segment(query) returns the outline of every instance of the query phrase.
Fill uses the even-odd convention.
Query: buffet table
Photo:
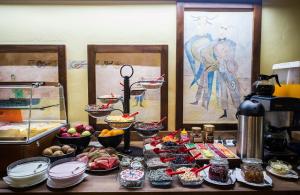
[[[67,194],[74,193],[82,195],[87,194],[115,194],[119,193],[126,194],[132,194],[130,193],[140,194],[145,193],[158,194],[173,193],[171,194],[193,193],[218,194],[222,193],[233,194],[239,194],[243,193],[244,195],[249,194],[265,194],[263,195],[272,194],[300,194],[300,184],[299,180],[284,180],[276,177],[269,174],[273,181],[273,188],[253,188],[244,185],[238,182],[235,183],[234,187],[227,188],[223,188],[213,185],[207,184],[205,181],[200,187],[194,188],[190,188],[182,187],[176,178],[173,183],[172,187],[167,189],[157,188],[152,187],[146,179],[145,184],[142,189],[137,189],[133,190],[120,187],[119,182],[117,176],[118,171],[115,171],[105,175],[89,175],[83,182],[76,186],[72,188],[61,190],[53,190],[47,187],[45,182],[31,188],[19,190],[10,188],[0,179],[0,194],[10,194],[14,193],[23,194]],[[140,141],[132,144],[135,145],[141,145]],[[231,149],[235,150],[234,148]]]

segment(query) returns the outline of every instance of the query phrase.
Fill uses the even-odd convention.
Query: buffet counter
[[[34,187],[20,190],[13,189],[8,187],[1,179],[0,182],[0,194],[11,194],[15,193],[22,194],[66,194],[74,193],[82,195],[93,194],[115,194],[119,193],[126,194],[132,194],[130,193],[140,194],[145,193],[158,194],[173,193],[171,194],[193,193],[218,194],[222,193],[233,194],[239,194],[243,193],[243,195],[250,194],[262,194],[266,195],[271,194],[300,194],[300,184],[299,180],[284,180],[268,174],[272,178],[273,182],[273,188],[253,188],[242,184],[237,181],[233,187],[224,188],[213,185],[208,184],[205,182],[200,186],[202,187],[192,188],[182,187],[178,181],[174,180],[172,187],[166,189],[162,188],[153,188],[146,179],[145,184],[142,189],[126,189],[121,187],[117,178],[118,171],[115,171],[105,175],[89,175],[83,182],[76,186],[72,188],[66,189],[60,191],[51,189],[46,186],[46,181]],[[131,145],[139,145],[142,143],[136,142]],[[236,150],[233,147],[232,150]]]

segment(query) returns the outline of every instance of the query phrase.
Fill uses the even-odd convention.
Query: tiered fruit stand
[[[123,152],[127,154],[131,153],[132,149],[130,146],[130,133],[132,125],[137,121],[133,120],[118,122],[108,120],[108,116],[110,115],[112,111],[118,110],[122,112],[124,116],[130,116],[130,96],[137,96],[141,95],[148,89],[160,89],[162,85],[165,81],[163,75],[156,78],[146,78],[135,82],[130,85],[130,79],[134,73],[134,68],[130,65],[123,65],[120,69],[120,74],[124,81],[122,85],[124,85],[123,96],[107,95],[96,98],[103,103],[106,103],[106,105],[98,106],[100,105],[89,105],[86,110],[90,116],[97,119],[99,118],[106,117],[104,121],[112,128],[119,128],[125,130],[124,137],[124,145]],[[164,128],[161,124],[161,120],[160,122],[154,124],[152,129],[147,128],[147,134],[143,135],[143,129],[138,127],[142,124],[137,122],[136,128],[139,132],[139,134],[142,138],[155,136],[159,131]],[[117,101],[121,101],[123,105],[123,110],[115,109],[110,105],[119,102]]]

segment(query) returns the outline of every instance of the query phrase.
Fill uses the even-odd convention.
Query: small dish
[[[147,88],[141,87],[135,87],[130,90],[130,95],[137,96],[139,96],[145,93],[146,89]]]
[[[143,78],[140,82],[140,83],[144,88],[149,89],[157,89],[161,88],[161,87],[164,82],[164,77],[160,77],[158,78]]]
[[[194,172],[191,172],[191,168],[187,167],[182,167],[180,168],[179,168],[175,171],[185,171],[185,173],[181,174],[180,174],[177,176],[179,180],[182,185],[182,186],[189,187],[195,187],[199,186],[203,183],[204,179],[204,175],[202,171],[197,174],[196,176]],[[188,178],[190,179],[185,179]]]
[[[161,125],[156,125],[152,123],[147,123],[139,122],[135,124],[134,127],[139,135],[143,138],[148,138],[155,137],[159,132],[161,130],[164,128],[163,125],[159,124]]]
[[[290,171],[291,169],[292,171],[292,167],[289,163],[279,160],[269,160],[268,165],[269,163],[269,165],[272,170],[272,172],[277,173],[279,175],[285,175],[289,173]]]
[[[108,115],[111,114],[111,113],[114,109],[111,107],[105,108],[101,108],[101,106],[97,105],[88,105],[85,110],[91,117],[96,118],[103,117]]]
[[[63,189],[72,187],[79,184],[80,183],[88,176],[87,174],[83,174],[80,178],[76,180],[71,182],[59,183],[52,181],[54,180],[48,179],[47,182],[47,186],[53,189]]]
[[[271,174],[281,178],[290,179],[299,179],[299,175],[294,170],[290,170],[287,174],[281,175],[283,174],[279,174],[273,170],[270,166],[267,166],[266,168],[267,172],[271,173]]]
[[[264,187],[272,187],[272,179],[267,175],[265,171],[263,172],[264,176],[264,182],[262,183],[251,183],[246,181],[242,175],[241,169],[237,168],[236,168],[234,172],[235,172],[235,174],[237,181],[238,181],[250,186],[263,188]]]
[[[119,100],[123,97],[120,95],[103,95],[96,98],[99,99],[102,103],[106,104],[110,102],[111,104],[115,104],[115,103],[119,102]]]
[[[41,183],[47,179],[47,174],[44,175],[39,178],[35,180],[31,180],[31,181],[27,183],[23,182],[16,182],[13,180],[11,180],[11,178],[7,176],[8,177],[3,177],[3,181],[8,185],[11,187],[16,188],[25,188],[32,187]]]

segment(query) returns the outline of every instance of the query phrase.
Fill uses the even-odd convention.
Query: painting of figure
[[[235,113],[244,96],[250,92],[251,86],[252,43],[253,39],[253,12],[219,12],[197,11],[188,11],[184,13],[184,68],[183,111],[183,123],[187,124],[210,123],[236,123]]]

